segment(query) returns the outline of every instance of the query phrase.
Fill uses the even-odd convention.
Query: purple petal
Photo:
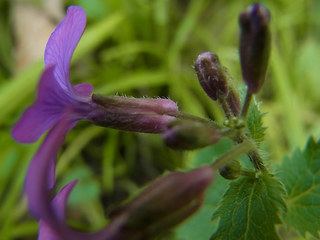
[[[64,238],[60,236],[59,235],[54,229],[49,226],[51,225],[46,224],[44,221],[40,220],[39,225],[39,233],[38,240],[64,240]]]
[[[37,141],[39,137],[55,123],[59,119],[59,114],[54,114],[50,115],[46,110],[43,105],[35,103],[25,111],[23,115],[19,121],[14,127],[12,131],[12,135],[15,140],[21,143],[31,143]]]
[[[52,129],[50,130],[43,143],[29,165],[25,181],[25,191],[27,198],[29,209],[33,215],[40,219],[39,240],[62,240],[66,239],[71,240],[89,240],[93,239],[98,240],[110,240],[115,239],[113,234],[118,234],[118,228],[116,227],[109,228],[109,226],[99,232],[90,234],[75,231],[67,226],[64,221],[65,215],[65,210],[68,197],[76,181],[72,182],[62,189],[60,193],[55,197],[53,201],[51,195],[54,184],[55,167],[55,163],[59,147],[64,140],[66,134],[70,128],[70,123],[68,115],[72,113],[66,112]]]
[[[75,95],[61,88],[54,75],[55,66],[50,66],[43,73],[38,86],[38,95],[35,103],[28,108],[24,113],[17,124],[15,126],[12,131],[12,135],[15,140],[22,143],[29,143],[37,141],[41,135],[55,124],[65,111],[68,108],[74,108],[74,110],[78,112],[70,116],[70,122],[73,121],[73,126],[70,125],[70,130],[80,118],[81,113],[88,111],[85,107],[84,101],[86,101],[85,97],[89,97],[93,89],[93,86],[87,83],[82,83],[75,86]]]
[[[81,83],[79,84],[73,86],[73,87],[77,94],[82,95],[82,96],[86,97],[90,96],[94,88],[91,84],[87,83]]]
[[[74,6],[70,6],[67,11],[67,14],[64,20],[60,23],[52,34],[46,46],[45,55],[44,59],[46,68],[47,67],[52,65],[56,65],[55,75],[61,87],[67,91],[71,89],[71,85],[69,81],[69,76],[70,64],[73,53],[82,35],[86,25],[86,14],[84,10],[80,7]]]
[[[77,181],[73,181],[65,186],[58,194],[53,200],[51,203],[51,208],[56,214],[58,219],[62,222],[64,222],[65,218],[65,211],[67,203],[68,198],[71,192]],[[38,240],[63,240],[56,231],[49,225],[44,221],[40,219],[39,226],[39,235]]]
[[[25,184],[25,192],[27,197],[29,208],[33,214],[39,218],[43,218],[50,210],[48,208],[48,204],[51,200],[49,193],[53,187],[54,183],[54,179],[55,163],[57,155],[58,150],[60,146],[64,140],[69,127],[65,115],[50,131],[36,154],[32,160],[30,164],[26,175]]]
[[[56,196],[53,200],[51,204],[52,208],[57,215],[58,219],[62,221],[66,220],[65,219],[65,212],[68,198],[72,190],[76,184],[78,180],[74,180],[65,186]]]
[[[62,114],[64,106],[63,101],[66,101],[68,97],[65,93],[57,83],[54,76],[54,67],[49,67],[43,72],[38,88],[38,94],[36,102],[27,109],[22,116],[18,122],[14,127],[12,131],[12,135],[15,140],[22,143],[29,143],[37,141],[40,136],[51,127],[55,124]]]

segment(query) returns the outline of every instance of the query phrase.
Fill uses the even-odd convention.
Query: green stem
[[[241,114],[241,118],[245,119],[247,115],[250,105],[251,101],[253,95],[247,91],[244,104],[243,105]]]
[[[213,163],[212,162],[211,167],[215,170],[217,170],[226,165],[227,162],[238,157],[243,154],[255,148],[255,147],[251,141],[245,141],[233,147],[231,150],[224,154],[220,157]]]
[[[227,119],[231,119],[233,115],[232,114],[231,110],[228,104],[227,103],[225,98],[220,98],[219,101],[221,105],[221,107],[222,107],[227,118]]]
[[[262,172],[266,172],[267,170],[264,165],[263,162],[263,161],[260,155],[256,149],[254,150],[253,150],[248,153],[248,157],[250,158],[250,161],[254,164],[255,168],[262,171]]]
[[[267,172],[267,170],[264,165],[263,162],[263,161],[256,147],[255,146],[252,150],[247,153],[248,156],[250,160],[253,164],[255,168],[255,169],[259,170],[263,172]],[[246,135],[242,133],[234,140],[238,143],[242,143],[248,141],[250,141],[247,136],[244,136]]]
[[[255,177],[256,173],[255,172],[251,170],[252,171],[248,170],[240,170],[240,175],[242,176]]]

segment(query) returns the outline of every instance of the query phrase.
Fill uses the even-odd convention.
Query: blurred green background
[[[253,1],[243,0],[76,0],[72,1],[34,0],[0,0],[0,189],[0,239],[36,239],[38,223],[28,214],[23,191],[24,176],[29,162],[41,142],[25,145],[14,142],[9,131],[27,106],[33,102],[40,73],[43,69],[43,53],[46,42],[54,28],[64,17],[66,7],[71,4],[83,6],[88,16],[87,28],[74,56],[71,71],[71,83],[88,82],[95,86],[95,92],[105,94],[117,94],[139,97],[168,97],[177,102],[181,110],[200,116],[222,121],[223,117],[218,105],[210,100],[199,86],[192,66],[199,53],[207,51],[216,52],[238,84],[242,84],[238,53],[238,14]],[[190,167],[198,151],[184,153],[166,149],[159,135],[127,133],[93,126],[86,122],[80,122],[69,134],[59,157],[57,169],[57,184],[61,187],[73,179],[80,180],[70,198],[69,224],[84,230],[96,230],[107,224],[106,214],[114,207],[144,184],[165,171]],[[309,135],[320,138],[320,14],[320,0],[271,0],[263,2],[271,10],[272,46],[271,61],[265,85],[257,97],[262,103],[262,110],[267,113],[264,123],[268,127],[265,148],[270,161],[281,161],[284,154],[288,154],[296,147],[303,147]]]

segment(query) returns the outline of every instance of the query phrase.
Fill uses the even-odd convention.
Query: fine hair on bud
[[[206,52],[199,55],[194,65],[194,68],[197,74],[198,79],[201,86],[210,98],[211,98],[215,101],[225,97],[228,95],[228,87],[227,78],[225,73],[225,69],[220,63],[219,59],[217,55],[211,52]]]

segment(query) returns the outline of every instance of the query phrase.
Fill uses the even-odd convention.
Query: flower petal
[[[86,97],[90,96],[94,88],[91,84],[87,83],[81,83],[79,84],[73,86],[73,87],[77,94],[82,95],[82,96]]]
[[[48,202],[51,202],[50,190],[53,188],[54,183],[55,167],[55,163],[57,155],[58,150],[65,138],[65,136],[69,128],[66,116],[63,116],[59,122],[51,129],[38,151],[35,155],[30,164],[26,175],[25,184],[25,192],[27,197],[29,208],[33,214],[39,218],[46,218],[46,214],[50,211]]]
[[[64,104],[63,102],[68,100],[68,95],[62,90],[60,86],[56,81],[54,74],[54,67],[49,67],[43,72],[38,88],[38,96],[36,102],[32,105],[24,112],[22,116],[18,122],[14,127],[12,131],[12,135],[15,140],[22,143],[29,143],[37,141],[40,136],[47,130],[56,123],[61,116],[63,112]]]
[[[38,240],[64,240],[62,236],[61,238],[58,233],[52,228],[51,229],[50,225],[46,224],[44,221],[40,220],[39,225],[39,231]]]
[[[64,20],[59,24],[55,30],[51,35],[46,47],[44,60],[45,62],[45,66],[56,65],[55,75],[58,81],[62,88],[66,90],[71,90],[71,85],[69,81],[69,76],[70,64],[73,53],[82,35],[85,28],[86,22],[86,14],[84,10],[80,7],[76,6],[70,6],[67,11],[67,14]]]
[[[68,198],[77,181],[73,181],[65,186],[58,194],[53,200],[51,203],[51,209],[57,214],[57,218],[62,222],[64,222],[65,218],[65,211],[67,203]],[[38,240],[63,240],[55,230],[43,220],[40,219],[39,226],[39,235]]]
[[[66,134],[70,128],[70,123],[68,115],[71,113],[67,111],[49,132],[41,146],[31,162],[28,169],[25,181],[25,191],[27,198],[29,209],[33,215],[40,219],[39,238],[41,240],[62,240],[66,239],[71,240],[89,240],[93,239],[98,240],[113,240],[113,234],[118,234],[117,229],[112,228],[111,230],[107,227],[99,232],[90,234],[76,231],[66,225],[64,220],[65,216],[65,209],[68,197],[76,182],[76,181],[70,183],[60,191],[60,193],[52,200],[51,193],[54,185],[55,165],[58,149],[64,140]]]
[[[79,97],[86,97],[90,95],[93,89],[92,85],[85,83],[83,83],[76,85],[76,95],[70,95],[69,92],[64,91],[56,80],[54,73],[55,66],[49,66],[43,73],[38,86],[38,95],[35,103],[28,108],[14,127],[12,131],[12,135],[15,140],[22,143],[29,143],[37,141],[40,136],[46,131],[53,126],[68,108],[72,108],[79,113],[87,111],[85,104],[78,101]],[[75,111],[74,114],[70,115],[70,129],[73,128],[76,123],[80,118]]]

